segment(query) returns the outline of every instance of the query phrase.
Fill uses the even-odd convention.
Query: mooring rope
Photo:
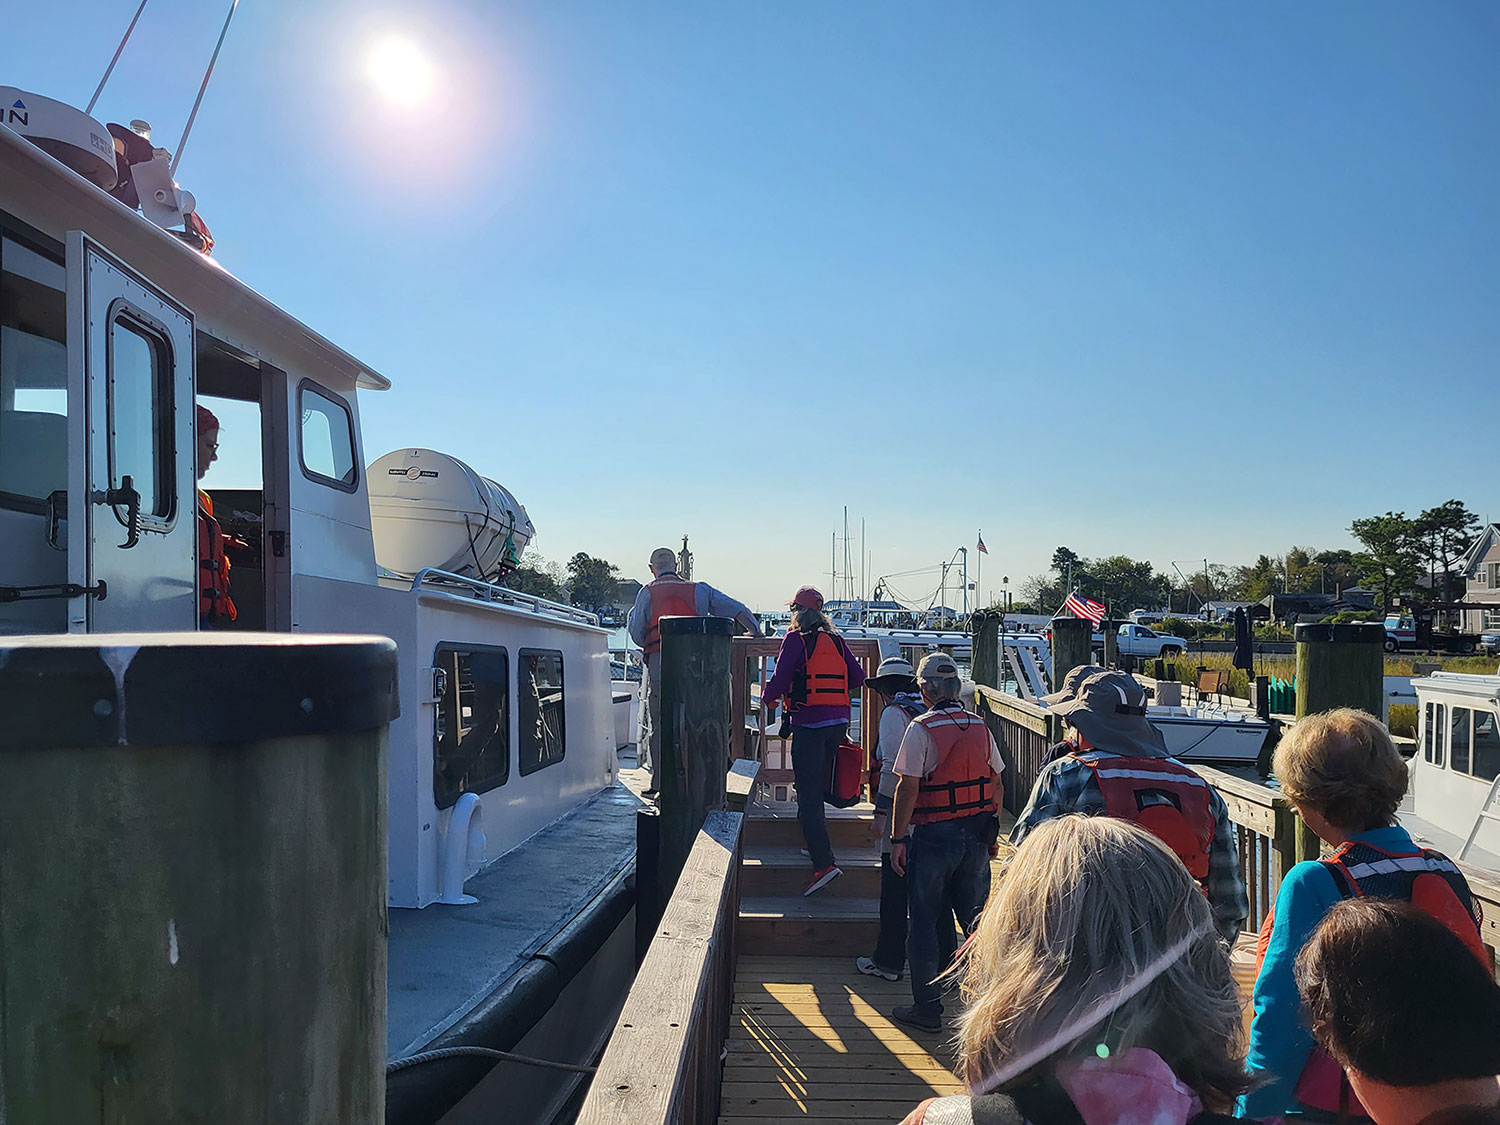
[[[597,1073],[597,1067],[540,1059],[511,1052],[476,1046],[453,1046],[419,1053],[388,1063],[386,1069],[387,1076],[411,1067],[448,1058],[463,1057],[480,1057],[512,1062],[536,1067],[589,1075]]]

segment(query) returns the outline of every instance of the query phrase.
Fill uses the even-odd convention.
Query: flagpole
[[[988,608],[982,599],[982,559],[985,552],[976,549],[976,609]],[[978,543],[982,545],[982,529],[979,530]]]

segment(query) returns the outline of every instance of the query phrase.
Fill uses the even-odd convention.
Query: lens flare
[[[386,100],[397,105],[417,105],[426,101],[432,94],[435,74],[432,62],[419,44],[405,36],[389,36],[378,41],[368,55],[366,72],[373,85]]]

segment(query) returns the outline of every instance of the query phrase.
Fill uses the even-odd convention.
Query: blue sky
[[[421,444],[456,454],[515,491],[539,528],[536,550],[556,560],[585,549],[642,576],[650,548],[691,535],[701,577],[765,608],[808,580],[827,583],[831,537],[845,506],[865,522],[873,575],[933,567],[985,531],[985,590],[1041,569],[1060,542],[1082,553],[1235,563],[1294,544],[1345,546],[1351,517],[1460,499],[1500,519],[1492,410],[1500,336],[1500,84],[1494,83],[1500,13],[1491,3],[1025,4],[824,0],[818,4],[511,1],[409,4],[243,0],[178,174],[215,234],[222,264],[394,381],[394,390],[361,400],[367,452]],[[223,16],[220,4],[152,0],[96,114],[107,121],[146,117],[173,148]],[[7,13],[0,81],[84,104],[135,4],[60,0]],[[390,102],[366,74],[371,44],[396,33],[418,42],[437,68],[430,100]],[[937,587],[936,571],[895,582],[913,596]]]

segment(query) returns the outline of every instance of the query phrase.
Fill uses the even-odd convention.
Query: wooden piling
[[[1107,668],[1112,668],[1116,666],[1118,658],[1118,652],[1117,633],[1110,623],[1106,622],[1102,633],[1103,637],[1102,665]]]
[[[656,771],[660,810],[659,901],[664,909],[709,810],[725,808],[731,737],[731,642],[735,622],[725,617],[663,617],[658,625],[662,641],[661,758]]]
[[[972,639],[971,674],[974,683],[998,689],[1000,685],[1000,642],[1001,620],[999,615],[988,611],[976,611],[972,616],[970,624]]]
[[[1298,624],[1293,631],[1296,644],[1296,717],[1301,718],[1340,707],[1354,707],[1378,717],[1382,714],[1383,659],[1384,627],[1377,623],[1351,624]]]
[[[203,633],[32,638],[0,644],[0,950],[0,1081],[8,1122],[381,1122],[384,1118],[386,1045],[386,739],[397,709],[395,645],[384,638]]]
[[[1059,617],[1051,621],[1052,675],[1051,689],[1057,691],[1069,671],[1076,667],[1088,665],[1092,662],[1092,625],[1087,619]]]

